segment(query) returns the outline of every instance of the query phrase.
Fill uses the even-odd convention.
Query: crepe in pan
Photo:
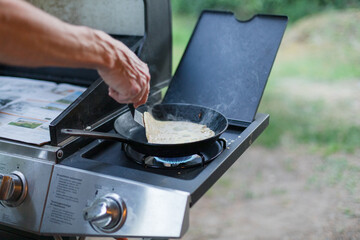
[[[164,144],[177,144],[193,142],[198,141],[209,138],[215,135],[215,133],[205,125],[190,122],[186,121],[159,121],[153,118],[151,114],[145,111],[144,116],[144,120],[146,135],[147,139],[149,143]]]

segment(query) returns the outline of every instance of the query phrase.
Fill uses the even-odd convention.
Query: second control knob
[[[120,197],[120,196],[114,193],[111,193],[106,195],[95,200],[89,207],[84,209],[83,212],[84,219],[90,223],[96,230],[108,233],[116,232],[124,223],[126,218],[127,211],[126,210],[126,206],[124,202]]]

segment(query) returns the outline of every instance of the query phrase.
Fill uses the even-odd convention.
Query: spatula
[[[142,126],[143,128],[144,126],[143,113],[142,113],[136,109],[134,108],[133,104],[128,104],[128,106],[133,117],[135,122],[136,122]]]

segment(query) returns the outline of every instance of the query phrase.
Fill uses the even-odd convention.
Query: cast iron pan
[[[160,104],[152,107],[150,111],[154,118],[158,120],[169,121],[177,120],[178,121],[189,121],[206,125],[208,127],[215,132],[215,135],[206,139],[200,141],[178,144],[156,144],[148,143],[146,137],[144,127],[135,122],[130,112],[130,111],[123,114],[118,117],[114,124],[114,128],[117,133],[105,133],[72,129],[63,129],[62,132],[69,135],[76,136],[81,136],[102,139],[118,141],[128,144],[135,150],[148,156],[169,157],[176,157],[185,156],[198,153],[206,149],[206,147],[217,141],[220,136],[228,127],[228,122],[225,116],[215,110],[200,106],[188,104]],[[143,106],[138,109],[142,112],[145,106]]]

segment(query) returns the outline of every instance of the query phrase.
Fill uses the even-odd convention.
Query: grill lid
[[[227,117],[232,124],[243,126],[249,125],[254,119],[258,107],[287,23],[287,16],[257,15],[247,21],[238,21],[231,12],[204,11],[200,17],[182,58],[163,101],[165,103],[189,103],[209,107],[221,112]]]

